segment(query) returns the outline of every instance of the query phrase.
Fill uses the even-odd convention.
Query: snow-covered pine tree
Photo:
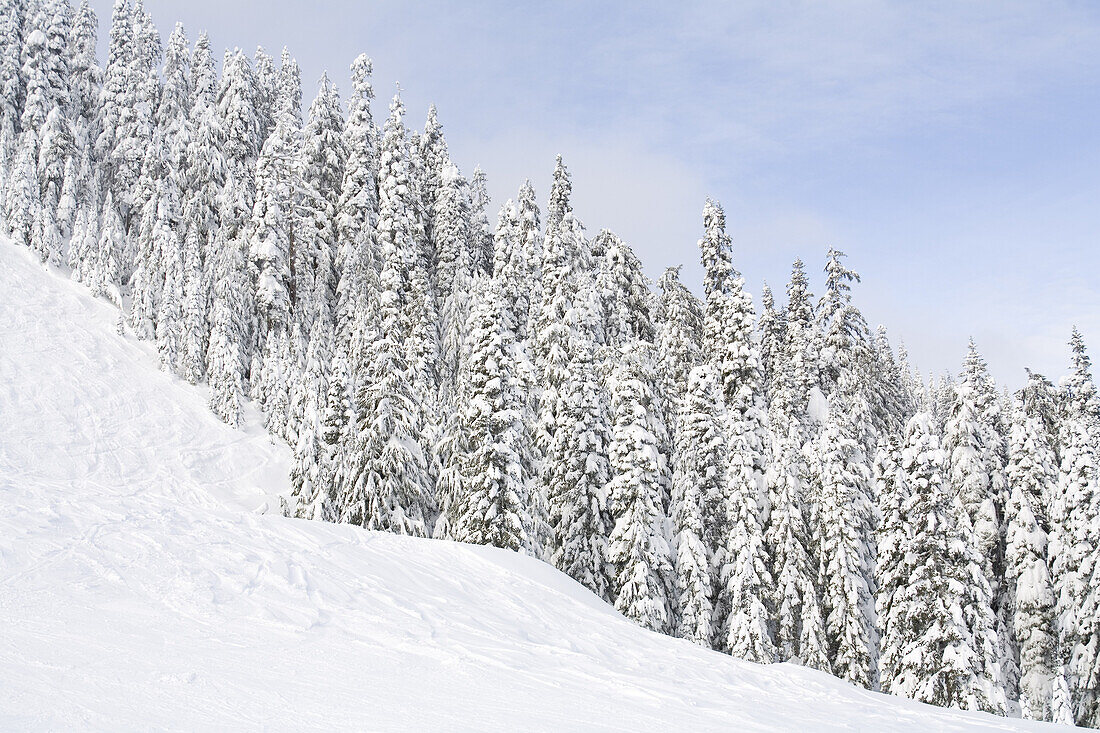
[[[730,242],[722,206],[708,199],[703,208],[704,235],[699,244],[704,272],[704,352],[719,371],[726,413],[729,462],[726,496],[714,505],[727,515],[723,551],[715,556],[719,558],[715,572],[719,584],[716,612],[722,627],[719,647],[745,658],[768,663],[776,658],[765,588],[771,585],[762,527],[767,518],[766,499],[762,492],[765,458],[766,416],[762,408],[763,394],[760,382],[758,343],[754,339],[755,313],[742,276],[733,268]]]
[[[776,659],[768,594],[772,585],[761,517],[759,484],[752,457],[757,454],[759,439],[756,423],[734,413],[728,416],[729,463],[726,474],[726,491],[719,506],[724,512],[723,544],[716,555],[716,574],[719,586],[717,596],[717,621],[720,625],[717,647],[737,657],[760,663],[770,663]]]
[[[583,272],[580,253],[584,246],[583,227],[573,216],[569,200],[571,185],[567,171],[559,155],[556,165],[541,265],[541,301],[532,310],[532,322],[527,326],[530,339],[528,348],[534,371],[537,406],[537,425],[534,437],[535,450],[539,467],[538,491],[547,496],[552,492],[544,459],[549,452],[556,432],[560,390],[567,379],[572,337],[568,316],[576,307],[579,273]]]
[[[300,164],[303,193],[298,202],[298,224],[293,257],[295,320],[308,332],[317,313],[323,308],[331,308],[336,296],[337,209],[347,157],[343,137],[344,124],[337,91],[325,73],[321,79],[317,95],[310,106],[308,122],[302,132]]]
[[[845,266],[842,261],[846,254],[830,247],[825,267],[826,279],[826,290],[820,301],[816,315],[816,326],[820,340],[819,365],[819,382],[823,392],[827,395],[835,389],[842,374],[853,373],[862,368],[869,362],[871,346],[867,323],[851,301],[851,283],[860,281],[859,275]]]
[[[542,247],[542,234],[540,228],[540,213],[530,181],[526,181],[520,189],[516,202],[508,201],[501,209],[494,237],[493,277],[501,282],[506,300],[507,315],[520,341],[527,338],[529,321],[533,310],[539,302],[537,289]]]
[[[295,207],[299,186],[298,150],[301,142],[299,129],[293,115],[280,110],[273,131],[265,142],[257,164],[255,179],[256,196],[248,231],[250,266],[255,284],[256,355],[261,361],[258,373],[253,373],[251,391],[253,397],[267,414],[267,426],[272,433],[284,434],[286,425],[276,424],[267,400],[288,386],[272,384],[271,379],[287,375],[289,365],[282,363],[281,341],[298,321],[292,315],[293,274],[291,267],[292,246],[298,244]]]
[[[907,551],[895,573],[900,586],[894,594],[886,625],[880,676],[883,690],[944,707],[985,710],[1004,714],[1005,702],[993,643],[994,621],[991,609],[986,608],[982,627],[975,629],[974,586],[988,599],[989,589],[971,545],[967,514],[957,508],[944,484],[945,458],[929,414],[921,411],[908,422],[901,464],[908,492],[903,511],[911,534]]]
[[[675,431],[679,405],[687,387],[688,377],[692,369],[703,361],[702,346],[703,310],[700,301],[679,280],[680,267],[667,268],[658,281],[660,292],[655,306],[658,389],[668,407],[669,429]]]
[[[875,575],[875,605],[879,646],[879,666],[883,691],[890,691],[908,642],[908,607],[903,598],[909,580],[905,574],[911,566],[908,550],[916,524],[910,523],[905,510],[910,497],[906,474],[902,465],[902,447],[898,436],[886,435],[880,439],[872,469],[875,488],[878,522],[874,532],[876,554]]]
[[[162,369],[169,371],[177,371],[183,346],[184,312],[184,270],[182,233],[180,227],[180,204],[178,196],[178,186],[169,182],[169,176],[159,180],[155,199],[158,205],[156,219],[153,229],[153,237],[159,244],[162,276],[157,300],[158,310],[155,335]]]
[[[1100,444],[1100,401],[1091,373],[1091,363],[1081,333],[1074,328],[1070,341],[1072,372],[1063,382],[1063,406],[1059,431],[1061,458],[1058,487],[1059,501],[1058,520],[1052,533],[1050,550],[1058,599],[1057,609],[1064,660],[1068,665],[1070,691],[1078,724],[1095,726],[1100,724],[1100,619],[1100,597],[1095,584],[1100,578],[1100,530],[1095,519],[1100,508],[1100,476],[1098,472],[1098,452]]]
[[[472,266],[476,272],[491,274],[493,269],[493,246],[492,231],[490,227],[488,207],[491,199],[488,192],[487,178],[481,167],[476,167],[470,181],[471,220],[470,235],[470,246]],[[521,210],[523,202],[522,189],[521,191]],[[532,202],[534,195],[531,191]]]
[[[778,384],[773,386],[773,394],[783,388],[789,406],[788,413],[803,426],[806,434],[812,431],[807,413],[809,394],[818,381],[820,339],[817,331],[812,296],[802,260],[796,259],[792,267],[792,273],[786,289],[788,300],[786,311],[782,368],[777,370]]]
[[[365,311],[361,306],[371,292],[377,291],[375,234],[378,212],[377,158],[377,134],[370,107],[374,94],[371,83],[372,61],[365,55],[361,55],[351,64],[352,94],[348,102],[349,114],[344,130],[344,148],[347,154],[337,212],[338,247],[334,264],[337,280],[337,297],[334,315],[335,336],[334,345],[334,363],[351,366],[352,357],[349,351],[353,338],[356,314]],[[332,388],[341,386],[341,379],[333,379]]]
[[[131,59],[135,56],[132,10],[129,0],[115,0],[112,12],[107,59],[97,112],[98,116],[93,126],[95,158],[102,168],[105,187],[104,195],[111,193],[121,213],[125,213],[123,199],[119,197],[120,189],[135,185],[138,173],[125,158],[125,138],[132,125],[133,108],[136,103],[135,85],[131,77]]]
[[[914,401],[907,378],[895,357],[888,339],[885,326],[879,325],[873,338],[871,362],[869,366],[870,387],[867,391],[867,398],[871,401],[872,418],[879,433],[900,434],[905,424],[914,411]]]
[[[784,348],[786,340],[786,312],[776,309],[773,292],[765,281],[762,290],[762,308],[758,322],[758,328],[760,335],[761,373],[762,382],[765,393],[770,398],[775,390],[776,374],[785,367]]]
[[[7,185],[5,198],[4,223],[8,234],[14,242],[30,248],[35,245],[36,230],[40,222],[41,212],[41,203],[37,175],[37,162],[34,152],[35,133],[20,135],[19,148],[15,155],[12,171]]]
[[[256,98],[255,105],[260,127],[259,139],[264,142],[274,127],[278,94],[278,81],[279,73],[275,66],[274,58],[261,46],[257,46],[253,56],[253,65],[255,70],[256,84]]]
[[[340,521],[402,534],[424,536],[428,534],[433,513],[433,492],[425,455],[420,443],[425,423],[423,396],[415,391],[400,341],[407,328],[399,296],[404,280],[402,276],[403,261],[397,247],[406,241],[394,227],[382,239],[383,270],[381,274],[377,309],[367,310],[372,323],[364,325],[356,337],[363,340],[363,371],[356,384],[354,424],[348,426],[336,479],[336,510]],[[387,214],[389,221],[400,224],[399,209]]]
[[[608,410],[590,338],[574,346],[574,354],[569,366],[569,377],[562,386],[560,411],[561,425],[555,435],[547,461],[553,491],[549,497],[549,520],[553,530],[552,564],[606,600],[612,600],[613,579],[609,574],[607,541],[612,525],[608,502],[610,431]]]
[[[38,254],[41,260],[59,266],[62,260],[62,238],[68,235],[68,228],[71,221],[62,206],[62,191],[65,185],[67,166],[71,177],[74,146],[70,121],[64,115],[61,107],[53,107],[47,116],[45,125],[41,132],[42,138],[37,164],[37,174],[40,191],[39,221],[36,227],[37,235],[32,247]]]
[[[640,261],[631,248],[612,232],[606,229],[597,234],[594,246],[600,251],[596,276],[596,286],[601,303],[604,341],[609,347],[616,348],[638,341],[654,342],[655,330],[650,309],[651,294]]]
[[[136,233],[136,259],[130,281],[132,302],[131,309],[131,326],[139,338],[151,337],[162,330],[176,338],[180,330],[178,319],[182,311],[182,302],[166,303],[161,299],[162,293],[169,292],[182,298],[183,284],[178,282],[175,289],[165,289],[166,274],[171,266],[182,274],[182,245],[185,232],[180,229],[183,215],[182,203],[190,130],[187,119],[192,95],[189,45],[182,24],[177,24],[169,39],[164,61],[164,82],[153,118],[149,151],[145,156],[139,185],[149,190],[144,197],[142,214]],[[165,329],[160,328],[161,310],[170,308],[177,321]]]
[[[212,303],[213,267],[215,260],[213,247],[214,235],[219,225],[219,199],[226,180],[226,164],[223,152],[224,142],[224,129],[216,112],[218,84],[208,36],[203,32],[198,38],[192,56],[192,96],[188,115],[189,141],[185,156],[184,217],[189,226],[196,226],[196,236],[201,247],[204,272],[203,290],[204,310]],[[203,342],[207,340],[208,325],[204,325]]]
[[[210,389],[210,402],[212,411],[225,422],[234,426],[239,423],[241,402],[243,396],[245,368],[242,359],[242,343],[247,337],[243,320],[247,312],[243,304],[248,284],[245,278],[245,254],[237,242],[227,240],[227,230],[218,229],[212,250],[213,298],[210,325],[210,333],[206,359],[206,368]]]
[[[1009,439],[1009,458],[1005,473],[1009,491],[1022,491],[1040,529],[1045,533],[1049,532],[1051,515],[1049,508],[1053,502],[1058,471],[1055,455],[1041,415],[1029,412],[1027,405],[1027,388],[1024,389],[1013,410]]]
[[[439,244],[436,232],[436,205],[443,183],[444,168],[451,162],[436,107],[433,103],[429,108],[423,131],[418,140],[415,154],[419,163],[420,174],[418,187],[424,219],[423,255],[426,261],[432,265],[433,288],[439,298],[436,308],[442,310],[444,300],[449,291],[441,286],[435,278],[436,274],[434,268],[439,258]]]
[[[772,508],[766,534],[767,545],[770,549],[775,587],[775,642],[779,661],[791,661],[825,671],[831,671],[825,625],[816,582],[817,570],[809,554],[810,534],[806,524],[801,478],[806,472],[800,448],[801,430],[797,424],[793,423],[777,403],[773,403],[770,423],[772,430],[772,454],[766,477]]]
[[[1025,707],[1031,720],[1050,720],[1054,676],[1058,649],[1054,613],[1055,600],[1047,563],[1047,536],[1040,527],[1032,510],[1032,499],[1026,482],[1013,480],[1011,497],[1007,509],[1006,577],[1014,601],[1013,612],[1014,632],[1019,645],[1020,681],[1019,685],[1021,709]],[[1014,430],[1014,438],[1012,446],[1013,464],[1020,465],[1022,454],[1028,452],[1028,446],[1017,441],[1018,431]]]
[[[179,374],[191,384],[201,383],[205,376],[206,337],[207,332],[206,313],[206,286],[204,282],[202,255],[203,248],[199,238],[197,225],[192,221],[186,229],[183,247],[183,314],[182,347],[179,363]]]
[[[226,53],[223,63],[223,74],[217,100],[217,114],[224,135],[222,149],[226,166],[225,182],[217,200],[219,235],[223,235],[226,246],[239,251],[241,255],[221,259],[222,267],[241,266],[241,273],[225,273],[236,281],[247,282],[247,230],[255,199],[255,165],[259,150],[259,122],[255,109],[255,78],[249,57],[237,49]],[[253,356],[254,335],[252,288],[242,288],[241,295],[234,299],[233,305],[240,309],[233,319],[237,324],[238,345],[245,383],[258,376],[250,373],[253,365],[259,366],[261,362]]]
[[[611,474],[609,485],[610,502],[615,522],[609,539],[608,558],[614,568],[615,606],[623,615],[654,631],[667,632],[670,628],[668,588],[672,572],[671,555],[664,532],[660,497],[667,480],[666,457],[659,451],[653,389],[652,347],[638,345],[615,355],[616,362],[610,382],[610,406],[612,421],[612,437],[609,451]]]
[[[496,281],[481,277],[475,286],[474,299],[467,325],[469,344],[461,369],[460,383],[462,392],[468,399],[464,402],[460,419],[466,441],[465,454],[461,457],[463,495],[459,498],[455,535],[460,541],[490,545],[519,551],[530,549],[528,505],[529,483],[521,453],[526,442],[526,436],[512,334],[505,325],[501,292]]]
[[[291,499],[290,515],[309,519],[335,521],[334,506],[330,492],[332,484],[332,457],[329,444],[324,440],[324,415],[330,387],[328,376],[332,355],[332,320],[327,308],[322,308],[314,322],[310,333],[302,379],[296,386],[294,404],[298,405],[301,412],[294,449],[294,464],[291,471]]]
[[[744,286],[744,279],[733,267],[730,243],[724,212],[718,203],[708,199],[704,207],[704,236],[699,243],[704,271],[705,314],[704,321],[704,351],[718,367],[723,387],[725,405],[732,423],[739,423],[734,429],[739,437],[736,443],[731,436],[730,449],[748,451],[744,459],[758,477],[763,475],[766,428],[766,415],[763,408],[763,392],[760,380],[760,352],[755,337],[755,315],[751,297]]]
[[[993,594],[992,603],[998,620],[997,639],[1005,678],[1011,692],[1019,676],[1015,661],[1017,657],[1012,636],[1011,601],[1004,586],[1004,541],[1001,521],[1004,505],[1005,481],[1004,475],[1005,449],[1000,428],[999,400],[983,360],[971,340],[961,375],[952,392],[953,398],[944,429],[944,449],[947,456],[948,488],[965,509],[977,543],[974,548],[981,560],[987,582]]]
[[[672,503],[675,534],[674,549],[676,563],[679,617],[677,635],[710,647],[715,641],[714,594],[716,584],[712,576],[712,557],[717,544],[708,529],[709,503],[724,495],[727,463],[726,443],[722,418],[720,389],[715,368],[709,364],[692,367],[683,388],[683,397],[679,402],[674,441],[677,459],[672,485]]]
[[[469,249],[470,209],[468,185],[453,162],[447,159],[444,164],[433,199],[432,220],[432,249],[435,253],[435,288],[438,295],[440,308],[445,311],[447,299],[454,293],[455,283],[460,274],[472,275],[473,271]]]
[[[104,200],[102,212],[99,217],[101,224],[99,231],[99,238],[94,247],[94,254],[86,281],[92,296],[105,296],[118,307],[122,308],[122,299],[120,290],[121,254],[124,245],[125,229],[112,195],[108,190]]]
[[[226,166],[226,179],[218,204],[219,221],[228,242],[241,237],[251,215],[255,194],[253,182],[253,170],[261,147],[260,124],[255,107],[256,92],[254,71],[247,55],[238,49],[226,53],[221,83],[217,93],[216,109],[223,135],[222,150]]]
[[[829,415],[816,442],[820,470],[820,506],[816,530],[820,569],[820,582],[832,671],[841,678],[868,689],[875,684],[876,651],[870,571],[873,565],[870,530],[873,510],[870,466],[859,439],[859,421],[866,418],[868,411],[852,373],[843,373],[835,391],[829,396]]]
[[[19,130],[19,122],[24,100],[24,81],[21,71],[22,30],[24,21],[24,0],[3,0],[0,4],[0,211],[6,211],[5,197],[10,177],[14,166]]]

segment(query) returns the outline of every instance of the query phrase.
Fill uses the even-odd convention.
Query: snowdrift
[[[825,675],[790,665],[757,666],[637,628],[565,576],[538,561],[496,549],[406,538],[278,517],[278,494],[286,490],[290,450],[271,443],[252,414],[244,431],[221,425],[206,408],[206,392],[159,371],[154,348],[114,334],[115,310],[55,273],[46,272],[25,250],[0,244],[0,730],[95,729],[618,730],[1036,730],[1046,727],[981,714],[946,711],[857,689]]]

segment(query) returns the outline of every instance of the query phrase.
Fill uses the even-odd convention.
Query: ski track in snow
[[[115,335],[116,310],[58,274],[45,271],[28,252],[2,241],[0,257],[0,721],[1,729],[196,730],[740,730],[947,731],[1040,729],[1046,726],[974,713],[946,711],[857,689],[823,674],[791,665],[758,666],[637,628],[571,580],[539,561],[497,549],[402,537],[279,517],[277,495],[286,490],[291,451],[270,441],[252,411],[242,431],[223,426],[206,408],[206,391],[159,371],[153,345]]]

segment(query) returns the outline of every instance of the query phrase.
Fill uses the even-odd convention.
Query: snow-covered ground
[[[415,730],[862,730],[1011,730],[1027,724],[990,716],[946,711],[853,688],[828,676],[790,665],[756,666],[637,628],[569,579],[538,561],[495,549],[393,536],[278,517],[276,495],[286,489],[289,450],[271,444],[252,416],[247,430],[225,428],[206,410],[206,392],[158,371],[153,347],[114,334],[115,311],[8,243],[0,243],[0,730],[302,729]]]

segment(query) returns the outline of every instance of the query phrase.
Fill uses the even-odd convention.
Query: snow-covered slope
[[[259,428],[237,431],[221,425],[205,407],[205,392],[157,371],[154,349],[114,334],[115,311],[57,275],[46,272],[24,251],[0,242],[0,729],[148,729],[691,730],[1007,730],[1024,726],[1018,721],[941,710],[852,688],[828,676],[789,665],[756,666],[637,628],[560,573],[534,560],[496,549],[405,538],[259,513],[286,487],[289,451],[271,444]]]

